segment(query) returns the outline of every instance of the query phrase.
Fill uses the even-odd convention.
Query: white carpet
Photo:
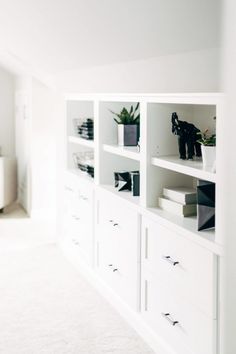
[[[65,259],[58,248],[52,244],[42,244],[32,241],[29,237],[20,237],[12,234],[8,241],[5,236],[0,235],[0,354],[104,354],[149,354],[153,353],[140,338],[115,311],[79,274]],[[25,247],[14,247],[14,240],[19,244],[21,239]]]

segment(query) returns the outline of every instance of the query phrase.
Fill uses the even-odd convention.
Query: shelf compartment
[[[100,186],[101,189],[111,193],[116,196],[129,203],[136,207],[138,207],[140,203],[140,197],[131,195],[133,193],[129,191],[118,191],[118,189],[111,185],[104,185],[104,184]]]
[[[127,146],[121,146],[115,145],[103,144],[103,150],[107,152],[115,154],[121,156],[138,161],[140,161],[140,157],[139,148],[136,146],[129,147]]]
[[[184,174],[200,179],[216,183],[216,174],[209,169],[203,168],[203,165],[201,161],[197,161],[183,160],[180,159],[179,156],[172,155],[170,156],[156,157],[152,157],[151,162],[153,166],[156,166],[167,169]]]
[[[197,231],[197,217],[180,217],[176,215],[163,210],[157,207],[153,208],[148,208],[142,212],[147,215],[156,218],[166,226],[170,228],[174,231],[183,235],[189,239],[208,249],[216,254],[220,255],[222,252],[222,246],[215,242],[215,229],[206,230],[202,231]]]
[[[72,174],[80,178],[89,183],[94,183],[94,178],[93,178],[90,176],[85,172],[83,172],[78,169],[74,168],[71,168],[67,170],[67,172]]]
[[[68,142],[71,143],[72,143],[84,146],[91,148],[94,148],[94,141],[92,140],[88,140],[75,136],[69,136],[68,138]]]

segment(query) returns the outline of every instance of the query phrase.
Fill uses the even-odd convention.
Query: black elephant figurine
[[[193,156],[201,157],[201,148],[200,144],[196,141],[201,138],[200,132],[201,131],[192,124],[185,121],[178,120],[178,116],[176,112],[174,112],[171,119],[172,123],[172,133],[176,135],[178,135],[178,140],[180,159],[193,159]]]

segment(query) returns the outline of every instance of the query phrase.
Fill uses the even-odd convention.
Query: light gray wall
[[[133,61],[104,66],[99,66],[82,70],[74,71],[68,71],[54,76],[55,83],[62,91],[71,92],[105,92],[107,93],[112,92],[156,93],[161,92],[212,92],[219,91],[220,87],[220,61],[221,53],[220,49],[209,49],[199,51],[182,53],[177,55],[166,56],[145,60]]]
[[[36,69],[40,69],[49,74],[53,74],[65,70],[76,70],[97,65],[109,65],[113,63],[131,61],[216,47],[219,45],[220,20],[221,12],[220,4],[222,0],[105,0],[51,0],[31,1],[27,0],[21,1],[10,0],[1,2],[0,41],[3,47],[10,48],[15,57],[24,63],[28,63]]]
[[[0,154],[10,156],[15,155],[15,143],[14,110],[14,77],[4,69],[0,67],[0,145],[1,149]]]

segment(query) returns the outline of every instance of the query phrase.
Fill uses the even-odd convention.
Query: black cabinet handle
[[[179,264],[179,262],[178,261],[174,261],[170,256],[162,256],[162,259],[166,261],[172,265],[175,266]]]
[[[169,313],[162,313],[162,316],[173,326],[174,326],[180,322],[177,321],[172,319],[171,314]]]

